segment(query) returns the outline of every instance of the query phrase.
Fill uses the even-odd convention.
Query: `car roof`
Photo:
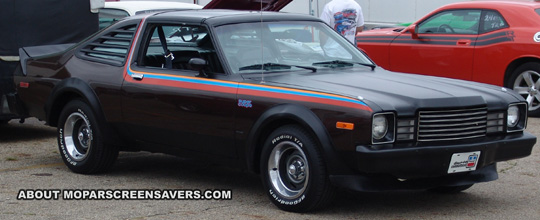
[[[205,23],[214,26],[233,23],[256,22],[260,22],[261,20],[268,21],[281,21],[285,20],[294,21],[321,21],[316,17],[304,14],[286,13],[281,12],[257,11],[229,10],[225,9],[205,9],[203,10],[189,10],[167,11],[156,13],[147,17],[149,21],[155,20],[166,21],[172,21],[179,18],[182,18],[182,20],[200,23]]]
[[[496,1],[490,0],[492,1],[475,1],[461,2],[449,4],[442,7],[440,8],[446,8],[444,9],[453,8],[484,8],[503,9],[507,7],[515,7],[534,8],[532,9],[540,8],[540,4],[539,2],[527,1]]]
[[[534,11],[540,8],[540,2],[525,1],[521,1],[517,0],[513,1],[504,0],[500,1],[488,0],[490,1],[477,1],[461,2],[449,4],[432,11],[417,21],[417,23],[421,22],[442,10],[467,9],[489,9],[496,10],[503,14],[504,18],[509,25],[515,27],[519,26],[526,27],[538,27],[540,24],[540,20],[536,19],[539,15]]]
[[[195,4],[178,2],[162,1],[122,1],[118,2],[105,2],[105,8],[114,9],[119,9],[123,10],[127,12],[131,15],[135,15],[140,11],[152,10],[169,9],[202,9],[203,7],[199,5]]]

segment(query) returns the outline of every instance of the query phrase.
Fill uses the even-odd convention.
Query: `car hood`
[[[415,115],[417,109],[424,108],[455,108],[479,106],[486,106],[491,109],[506,109],[508,103],[516,102],[524,99],[510,89],[484,84],[447,78],[410,74],[397,73],[378,68],[374,72],[367,68],[357,67],[359,68],[327,69],[318,71],[314,73],[309,72],[281,74],[277,73],[265,74],[264,81],[267,85],[286,87],[321,92],[345,96],[353,98],[358,98],[369,106],[375,111],[396,111],[403,115]],[[260,82],[261,77],[251,73],[247,78],[255,83]]]

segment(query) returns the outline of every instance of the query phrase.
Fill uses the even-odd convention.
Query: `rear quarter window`
[[[482,16],[482,20],[481,33],[485,33],[509,27],[503,16],[496,11],[489,10],[485,10]]]
[[[137,24],[133,24],[110,30],[105,33],[99,37],[92,41],[86,44],[80,51],[79,55],[83,58],[98,62],[110,64],[119,66],[123,65],[127,56],[128,50],[130,46],[136,30]]]

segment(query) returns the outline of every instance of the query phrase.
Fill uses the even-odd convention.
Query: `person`
[[[355,37],[357,32],[362,32],[364,24],[364,20],[362,10],[360,5],[356,1],[352,0],[332,0],[324,6],[323,10],[321,14],[320,19],[327,23],[328,25],[332,27],[338,32],[345,37],[352,43],[355,44]]]

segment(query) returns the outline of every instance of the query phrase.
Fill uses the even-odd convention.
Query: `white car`
[[[195,4],[178,2],[162,1],[119,1],[117,2],[105,2],[104,8],[99,9],[99,23],[100,29],[106,27],[110,25],[114,22],[122,18],[133,15],[152,12],[159,11],[171,10],[186,9],[202,9],[203,7],[199,5]]]

